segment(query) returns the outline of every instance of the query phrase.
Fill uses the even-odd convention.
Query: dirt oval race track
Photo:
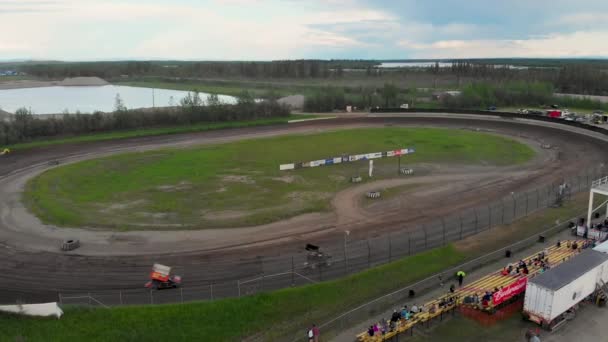
[[[176,273],[182,275],[185,283],[182,292],[169,291],[155,299],[155,303],[234,296],[239,295],[243,279],[289,271],[305,259],[303,247],[308,242],[326,246],[342,246],[345,229],[350,231],[349,242],[364,241],[396,229],[411,229],[439,215],[445,216],[501,199],[505,194],[532,189],[577,175],[587,168],[596,168],[608,161],[606,150],[608,136],[555,123],[508,119],[498,117],[438,114],[404,114],[408,116],[367,116],[305,122],[294,124],[227,130],[40,148],[0,157],[0,272],[6,276],[0,287],[0,303],[57,301],[59,292],[63,295],[91,293],[105,303],[149,303],[151,298],[142,288],[152,263],[159,262],[173,266]],[[477,130],[512,137],[535,148],[538,156],[523,167],[498,169],[462,168],[457,171],[439,171],[428,180],[438,183],[437,190],[415,200],[418,206],[406,211],[388,207],[360,208],[355,200],[366,187],[356,187],[337,194],[333,203],[337,213],[308,215],[266,226],[232,229],[230,233],[222,231],[184,234],[176,233],[152,236],[147,240],[133,240],[128,234],[114,233],[68,232],[64,229],[47,227],[28,217],[17,196],[23,181],[49,167],[51,161],[69,162],[122,152],[148,150],[165,147],[182,147],[296,133],[302,134],[359,127],[382,127],[387,125]],[[69,253],[59,252],[59,245],[68,233],[79,237],[83,244],[82,250]],[[275,279],[272,288],[306,283],[307,273],[306,277]],[[318,279],[326,279],[343,275],[344,268],[329,269]],[[349,250],[349,259],[368,254],[368,250]],[[351,265],[350,271],[366,267]],[[541,149],[543,145],[552,145],[552,149]],[[333,255],[339,255],[341,250],[337,248]]]

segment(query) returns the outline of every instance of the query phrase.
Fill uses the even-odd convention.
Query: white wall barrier
[[[52,316],[59,318],[63,315],[63,312],[56,302],[51,303],[37,304],[9,305],[0,306],[0,311],[5,312],[23,315],[32,316],[41,316],[45,317]]]

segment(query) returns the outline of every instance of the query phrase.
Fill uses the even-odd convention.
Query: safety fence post
[[[515,221],[516,217],[516,215],[517,203],[514,195],[512,195],[513,201],[513,215],[510,223],[513,223]]]
[[[492,205],[489,205],[488,207],[489,211],[487,212],[489,212],[489,216],[488,229],[489,231],[492,227]]]
[[[237,280],[238,298],[239,297],[241,297],[241,291],[240,284],[240,280]]]
[[[476,209],[474,209],[475,219],[475,233],[478,233],[478,214]]]
[[[58,293],[59,301],[60,304],[62,304],[62,298],[61,293]]]
[[[458,217],[460,218],[460,240],[464,239],[463,238],[463,220],[462,216]]]
[[[428,247],[427,235],[426,224],[423,224],[422,228],[423,228],[424,233],[425,245],[425,251]]]
[[[88,304],[90,308],[91,305],[91,293],[88,293]]]
[[[123,305],[123,302],[122,291],[123,290],[119,291],[119,295],[120,305]]]
[[[148,292],[150,293],[150,303],[153,304],[154,304],[153,299],[153,292],[152,291]]]
[[[183,303],[183,289],[184,288],[180,287],[180,298],[182,305]]]
[[[211,283],[210,286],[210,298],[213,302],[214,299],[213,290],[213,283]]]
[[[411,234],[412,233],[408,232],[408,256],[411,255]]]
[[[393,261],[392,260],[392,245],[391,232],[389,231],[387,236],[388,240],[388,244],[389,248],[388,247],[389,256],[388,254],[389,262]]]
[[[295,278],[294,280],[295,274],[295,269],[294,256],[292,256],[291,259],[291,267],[292,265],[291,274],[291,285],[292,287],[295,286]]]
[[[504,200],[505,199],[501,198],[502,209],[501,224],[504,225],[505,221],[505,209]]]
[[[369,238],[368,237],[366,243],[367,241],[368,257],[368,268],[371,268],[371,251]]]
[[[446,244],[446,232],[445,221],[443,217],[441,217],[442,226],[443,230],[443,246],[447,245]]]

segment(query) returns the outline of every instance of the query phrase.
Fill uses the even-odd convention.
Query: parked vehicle
[[[608,279],[608,255],[594,250],[588,250],[567,261],[529,280],[526,289],[523,312],[525,318],[538,324],[544,328],[550,330],[570,318],[575,311],[577,304],[600,289],[605,288],[605,283]]]
[[[146,288],[159,290],[162,289],[176,288],[181,286],[182,280],[181,276],[175,275],[170,275],[171,267],[159,264],[154,264],[150,276],[150,280],[145,285]]]

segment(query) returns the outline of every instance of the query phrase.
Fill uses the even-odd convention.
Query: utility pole
[[[350,233],[350,231],[349,230],[345,230],[344,233],[344,244],[343,248],[344,252],[345,272],[345,274],[348,274],[348,268],[347,249],[346,251],[347,245],[347,237]]]
[[[398,159],[398,175],[400,175],[401,171],[401,154],[399,154]]]

